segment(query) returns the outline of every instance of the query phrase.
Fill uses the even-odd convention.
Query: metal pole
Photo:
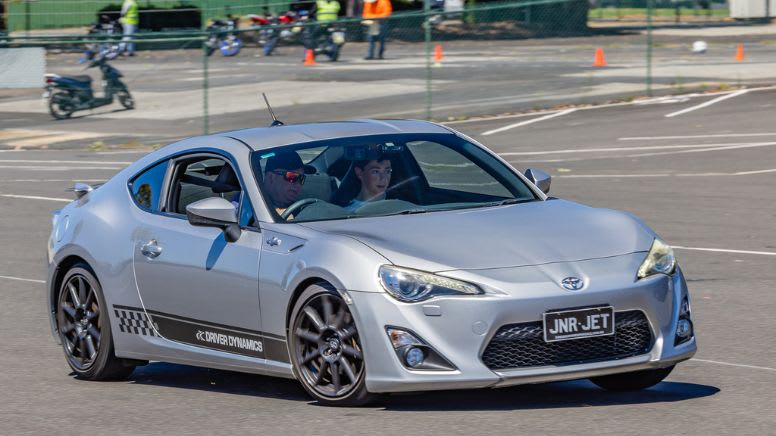
[[[209,107],[208,74],[208,68],[209,58],[207,50],[207,35],[202,42],[203,68],[203,134],[209,134]],[[208,0],[202,0],[201,26],[203,30],[207,28],[207,22]]]
[[[25,32],[26,36],[30,36],[31,24],[30,0],[26,0],[25,3]]]
[[[431,84],[432,80],[431,47],[431,24],[429,20],[430,14],[430,0],[424,0],[424,13],[425,41],[426,73],[426,119],[430,121],[432,110],[432,88]]]
[[[652,48],[653,44],[652,39],[652,19],[654,4],[654,0],[647,0],[647,51],[646,56],[647,60],[646,73],[646,92],[648,96],[652,97]]]

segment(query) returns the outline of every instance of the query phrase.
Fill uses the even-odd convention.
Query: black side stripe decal
[[[157,311],[118,305],[114,305],[114,311],[120,322],[120,331],[124,333],[154,336],[158,337],[157,330],[164,338],[196,346],[263,359],[267,359],[288,363],[289,359],[285,338],[274,334],[204,321]],[[152,317],[149,321],[146,312]]]

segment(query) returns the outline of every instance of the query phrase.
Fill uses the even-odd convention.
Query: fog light
[[[414,347],[410,347],[405,353],[404,359],[407,365],[412,368],[415,368],[419,366],[423,363],[425,357],[423,351],[419,348]]]
[[[680,319],[677,324],[676,335],[677,337],[682,339],[689,338],[692,334],[692,325],[690,321],[686,319]]]

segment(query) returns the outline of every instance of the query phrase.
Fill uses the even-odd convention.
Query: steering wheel
[[[296,212],[301,210],[311,204],[322,201],[317,198],[306,198],[297,201],[292,204],[281,214],[281,218],[285,220],[290,216]]]

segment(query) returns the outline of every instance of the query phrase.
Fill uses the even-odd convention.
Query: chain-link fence
[[[180,6],[200,14],[204,6],[208,19],[184,29],[142,30],[131,37],[138,55],[130,59],[120,31],[87,33],[88,27],[63,30],[16,30],[0,42],[7,47],[46,47],[47,72],[63,75],[91,75],[95,95],[102,95],[100,68],[84,69],[89,63],[77,63],[88,51],[110,53],[109,63],[119,70],[136,103],[134,110],[121,110],[118,100],[111,105],[75,110],[70,117],[94,120],[87,128],[104,130],[106,136],[150,143],[203,133],[267,124],[268,119],[260,93],[267,93],[278,116],[287,123],[350,118],[418,118],[448,121],[467,117],[632,99],[642,96],[775,83],[776,79],[776,27],[763,20],[677,26],[671,19],[661,23],[657,2],[649,2],[643,24],[636,20],[621,27],[597,26],[601,7],[583,0],[466,1],[455,5],[439,3],[397,3],[390,18],[369,24],[344,1],[340,19],[324,25],[305,18],[298,7],[288,14],[289,3],[245,1],[168,2],[156,0],[147,7]],[[32,95],[4,97],[0,89],[0,112],[47,113],[50,101]],[[107,2],[87,1],[93,9],[79,12],[79,23],[95,21]],[[380,40],[384,33],[387,47],[381,57]],[[11,13],[26,5],[11,3]],[[621,6],[639,7],[624,0]],[[69,23],[61,16],[57,25]],[[223,21],[230,16],[237,24]]]

